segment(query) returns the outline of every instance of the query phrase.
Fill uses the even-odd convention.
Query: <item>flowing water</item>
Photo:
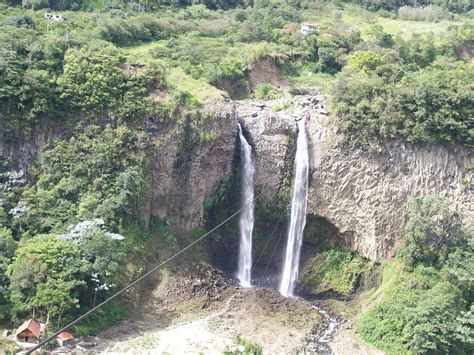
[[[303,238],[303,233],[306,221],[307,194],[308,190],[308,181],[309,163],[307,138],[305,128],[305,120],[302,119],[297,122],[298,128],[297,146],[296,151],[294,167],[294,177],[292,197],[290,226],[288,233],[288,238],[281,282],[279,290],[281,294],[287,297],[293,296],[294,289],[298,274],[300,254]]]
[[[240,281],[241,286],[246,287],[251,287],[252,250],[252,236],[254,221],[254,203],[250,203],[254,198],[254,168],[251,147],[243,135],[241,127],[239,123],[238,129],[240,141],[242,172],[242,194],[241,205],[245,208],[241,211],[239,219],[240,239],[240,244],[237,276]]]

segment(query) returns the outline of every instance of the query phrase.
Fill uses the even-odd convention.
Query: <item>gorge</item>
[[[207,245],[213,264],[232,274],[236,269],[242,286],[250,286],[250,267],[253,259],[258,262],[253,270],[256,284],[279,288],[283,295],[291,297],[296,278],[295,273],[305,268],[317,245],[323,244],[357,252],[376,261],[393,255],[398,246],[409,199],[418,194],[442,194],[451,201],[451,208],[461,216],[466,223],[472,223],[472,191],[462,182],[472,174],[473,158],[471,151],[459,146],[408,147],[400,143],[392,142],[390,148],[382,146],[366,151],[342,145],[338,142],[338,133],[326,116],[324,98],[320,95],[294,97],[286,101],[239,101],[232,105],[213,106],[208,111],[198,110],[193,115],[212,115],[220,123],[216,139],[183,152],[171,139],[164,144],[162,153],[154,159],[150,172],[152,191],[141,213],[149,220],[158,217],[184,233],[198,226],[206,212],[203,208],[206,200],[215,193],[222,181],[231,181],[236,169],[240,172],[233,195],[215,207],[220,211],[233,211],[252,200],[254,182],[256,191],[268,190],[255,204],[255,221],[250,207],[245,209],[236,228],[218,235],[226,243],[210,241]],[[292,210],[297,204],[290,202],[293,173],[296,186],[299,179],[302,195],[308,183],[308,218],[306,231],[300,218],[298,229],[301,246],[301,265],[290,263],[293,279],[282,291],[280,282],[285,252],[285,244],[286,222],[295,223]],[[285,306],[279,310],[285,314],[287,303],[271,293],[263,293],[257,286],[251,299],[265,309],[274,301]],[[280,349],[286,341],[293,346],[284,349],[299,347],[310,330],[296,324],[292,334],[299,340],[293,342],[284,337],[268,349]],[[247,333],[242,329],[234,329],[225,336],[233,337],[236,332],[266,344],[270,341],[266,332],[278,332],[279,326],[260,333],[256,331]],[[229,310],[222,314],[229,314],[236,304],[229,299],[230,291],[216,291],[223,300],[229,300]],[[338,322],[331,313],[327,315],[331,330]],[[309,122],[294,120],[302,116],[308,111],[312,118]],[[173,295],[156,289],[158,299],[164,299]],[[255,239],[253,250],[244,242],[253,234]],[[307,324],[322,324],[313,307],[312,323]],[[153,301],[144,309],[163,309]],[[312,336],[310,343],[324,334],[324,328]],[[307,132],[308,156],[305,156],[304,146],[305,131]],[[269,233],[275,226],[280,233],[280,239]],[[278,112],[272,109],[276,104],[289,107]],[[196,325],[186,323],[186,317],[180,316],[174,325],[184,320],[186,327]],[[207,327],[215,334],[216,324],[211,321]],[[163,312],[167,313],[177,305],[165,305]],[[297,242],[290,256],[295,256],[300,248]],[[268,269],[264,280],[258,267]],[[233,253],[243,246],[247,249],[244,254]],[[262,241],[261,234],[269,236],[267,246]],[[282,206],[274,213],[269,206]],[[299,201],[301,210],[305,207],[304,198]],[[182,314],[195,314],[190,308]],[[186,328],[175,328],[179,335]],[[254,322],[246,318],[241,318],[241,322]],[[193,283],[206,278],[200,275]],[[264,313],[259,321],[270,316]],[[373,226],[372,230],[358,226]],[[121,331],[113,328],[109,331],[113,333]],[[218,301],[211,309],[222,304]],[[163,174],[168,169],[173,173]],[[304,181],[307,172],[309,181]],[[297,294],[302,291],[299,284]]]
[[[257,0],[169,1],[7,0],[0,2],[0,352],[17,353],[36,346],[47,352],[172,354],[204,353],[229,355],[314,353],[335,354],[469,354],[473,352],[474,204],[474,85],[474,25],[471,1],[426,0],[422,5],[406,1],[299,1]]]

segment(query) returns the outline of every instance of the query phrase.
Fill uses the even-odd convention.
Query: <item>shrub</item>
[[[260,84],[260,85],[255,93],[255,97],[259,99],[266,99],[270,92],[270,85],[268,84]]]
[[[348,57],[347,62],[348,67],[357,69],[357,70],[366,72],[370,70],[374,70],[381,65],[385,63],[385,59],[383,55],[377,53],[372,51],[356,51]]]
[[[359,283],[361,276],[367,269],[368,265],[366,260],[356,253],[347,251],[331,249],[317,254],[308,264],[302,274],[301,279],[304,283],[308,285],[316,292],[320,293],[328,291],[333,291],[343,295],[348,295],[354,292]]]
[[[227,79],[232,81],[236,81],[243,78],[246,68],[246,64],[241,59],[231,56],[229,56],[224,58],[218,66],[218,73],[219,77],[223,79]]]

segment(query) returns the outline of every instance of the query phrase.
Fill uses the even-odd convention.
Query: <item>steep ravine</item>
[[[189,113],[182,126],[172,127],[149,125],[142,130],[150,137],[153,146],[145,152],[149,163],[149,195],[141,209],[145,220],[152,216],[167,222],[176,232],[189,231],[203,224],[205,201],[216,193],[221,183],[233,173],[237,145],[237,121],[241,122],[245,134],[255,152],[255,192],[268,187],[268,192],[261,198],[270,206],[291,176],[296,128],[294,118],[308,111],[312,117],[308,125],[310,171],[306,239],[311,239],[315,226],[324,225],[327,230],[325,242],[359,252],[372,260],[392,257],[400,243],[407,205],[413,196],[439,194],[449,199],[452,207],[469,225],[474,221],[473,189],[470,183],[473,177],[474,157],[470,150],[454,144],[448,145],[413,146],[398,142],[372,146],[367,149],[356,148],[342,141],[326,109],[323,97],[318,95],[266,101],[241,101],[217,105]],[[146,350],[152,353],[159,340],[173,335],[178,341],[162,351],[177,350],[180,335],[199,328],[202,332],[186,341],[186,349],[210,349],[198,344],[200,335],[214,339],[221,350],[232,348],[238,334],[251,338],[255,336],[262,345],[270,344],[270,351],[299,349],[319,335],[323,324],[320,314],[309,305],[285,299],[272,290],[257,288],[247,291],[224,284],[203,285],[204,277],[197,279],[191,273],[185,283],[186,300],[175,299],[177,289],[163,290],[167,285],[161,279],[156,287],[147,285],[153,292],[150,302],[143,302],[141,313],[124,323],[110,329],[102,350],[120,352],[133,351],[133,341],[144,342]],[[26,168],[46,141],[57,134],[46,126],[32,143],[16,143],[7,147],[5,154],[18,159],[17,167]],[[270,244],[261,264],[270,263],[269,279],[258,283],[269,287],[278,276],[281,259],[277,245]],[[330,346],[333,351],[348,346],[365,350],[345,324]],[[228,234],[228,239],[215,242],[209,246],[220,245],[224,249],[216,251],[216,259],[230,259],[239,236]],[[314,249],[303,250],[302,263]],[[171,283],[179,284],[181,278],[173,276]],[[350,346],[341,339],[342,333],[350,342]],[[116,339],[126,329],[126,337]],[[196,130],[207,135],[196,137]],[[248,321],[252,328],[244,328]],[[268,237],[271,232],[259,236]],[[278,226],[284,231],[283,223]],[[192,128],[198,123],[199,129]]]

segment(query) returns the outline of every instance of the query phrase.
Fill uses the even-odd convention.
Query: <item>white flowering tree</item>
[[[8,266],[7,275],[10,284],[9,289],[11,295],[12,313],[20,318],[29,315],[48,321],[53,317],[59,321],[65,313],[76,314],[78,309],[91,307],[103,299],[121,283],[121,277],[124,273],[123,267],[124,253],[121,247],[122,235],[110,232],[102,219],[84,220],[69,227],[67,232],[58,236],[54,234],[38,235],[21,241],[12,263]]]
[[[24,173],[21,169],[20,171],[9,171],[0,173],[0,223],[4,222],[5,214],[4,216],[6,204],[7,205],[8,196],[12,194],[13,189],[26,183],[26,178]],[[30,211],[25,204],[19,203],[16,207],[12,208],[9,212],[15,220],[17,222]]]
[[[98,297],[102,297],[106,295],[108,291],[118,286],[122,269],[121,260],[123,260],[124,255],[121,250],[119,242],[125,238],[122,235],[108,231],[103,220],[99,218],[82,221],[69,227],[67,233],[60,235],[60,239],[71,242],[78,243],[81,251],[82,261],[82,266],[81,270],[84,274],[89,287],[92,292],[92,305],[95,305]]]

